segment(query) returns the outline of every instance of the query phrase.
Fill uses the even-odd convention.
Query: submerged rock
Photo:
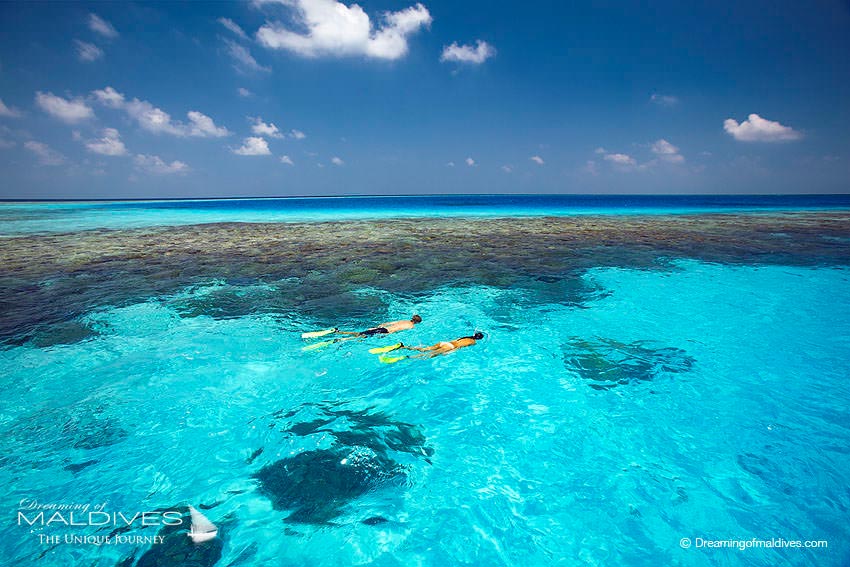
[[[537,276],[531,281],[520,282],[530,293],[525,301],[531,304],[548,303],[557,303],[571,307],[580,308],[589,308],[593,303],[611,295],[611,290],[606,289],[595,281],[587,278],[584,273],[564,273],[558,276],[547,275]]]
[[[115,418],[108,416],[104,416],[98,407],[98,411],[91,414],[76,413],[68,418],[65,422],[62,429],[63,436],[74,448],[83,449],[92,449],[117,444],[129,436],[128,432],[121,427]]]
[[[762,450],[762,454],[747,453],[739,454],[736,459],[738,466],[743,470],[759,479],[767,485],[774,489],[790,495],[796,493],[799,489],[787,481],[787,476],[779,460],[771,457],[776,457],[776,448],[769,446],[765,446]]]
[[[73,473],[77,473],[83,470],[88,467],[98,463],[100,461],[94,460],[90,460],[80,463],[72,463],[65,466],[64,469]]]
[[[206,316],[216,319],[230,319],[258,313],[283,311],[287,306],[278,292],[273,288],[266,286],[211,285],[206,288],[197,288],[194,294],[169,301],[181,317],[191,318],[201,316]]]
[[[325,524],[342,514],[343,505],[370,491],[392,483],[402,483],[405,478],[404,468],[399,464],[364,447],[337,447],[329,450],[313,450],[280,460],[264,467],[252,476],[260,482],[260,491],[270,499],[274,508],[280,510],[292,510],[286,521],[296,523]]]
[[[20,416],[8,428],[0,432],[3,439],[16,445],[30,447],[29,453],[21,458],[27,459],[40,452],[51,453],[57,451],[66,451],[70,448],[88,450],[115,445],[127,438],[129,434],[117,419],[107,414],[106,406],[83,403],[69,408],[43,408],[29,414]]]
[[[46,348],[59,345],[68,345],[73,344],[96,337],[100,334],[90,327],[83,323],[78,321],[68,321],[51,325],[46,325],[34,333],[31,339],[32,345],[38,348]]]
[[[359,410],[345,409],[344,404],[303,404],[296,409],[277,416],[283,420],[281,432],[302,437],[317,434],[328,434],[335,438],[337,444],[344,446],[365,446],[382,455],[392,451],[420,456],[429,457],[433,454],[433,449],[427,445],[427,440],[419,428],[411,424],[393,420],[383,412],[368,408]]]
[[[372,318],[383,316],[387,310],[387,304],[379,297],[352,292],[327,279],[315,281],[309,278],[303,281],[292,281],[291,277],[261,285],[240,286],[228,285],[212,285],[195,287],[191,295],[169,299],[166,303],[175,309],[181,317],[188,318],[206,316],[216,319],[229,319],[251,315],[288,313],[296,310],[308,317],[337,320],[353,317],[368,316]]]
[[[651,348],[645,340],[627,344],[609,339],[590,341],[579,339],[573,339],[564,346],[564,361],[567,369],[578,374],[582,378],[591,382],[590,387],[595,389],[604,390],[635,382],[652,380],[661,374],[686,372],[693,367],[695,360],[682,349],[673,347]]]
[[[305,404],[294,410],[275,414],[275,423],[282,421],[281,432],[294,437],[316,437],[318,441],[329,437],[333,440],[330,448],[311,449],[266,465],[252,476],[258,481],[260,493],[268,497],[275,509],[291,511],[285,521],[290,523],[329,524],[344,513],[346,505],[369,492],[389,487],[399,487],[407,484],[409,471],[419,458],[426,460],[434,451],[427,446],[425,436],[413,425],[391,420],[386,414],[369,409],[359,410],[344,409],[338,405]],[[374,521],[373,514],[363,522]]]

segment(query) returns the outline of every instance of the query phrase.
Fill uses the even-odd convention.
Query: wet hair
[[[484,334],[482,332],[478,331],[474,333],[475,334],[471,337],[475,340],[480,340],[484,338]]]
[[[422,319],[418,314],[414,314],[411,319],[411,321],[415,324],[419,323],[423,320]]]

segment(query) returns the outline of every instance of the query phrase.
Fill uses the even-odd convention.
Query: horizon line
[[[438,197],[623,197],[636,198],[659,197],[677,198],[684,197],[755,197],[759,198],[774,197],[850,197],[850,192],[845,193],[649,193],[427,193],[405,194],[362,194],[356,193],[340,195],[299,195],[253,196],[197,197],[166,197],[154,198],[138,197],[118,198],[0,198],[0,204],[11,203],[49,203],[60,202],[75,203],[98,202],[151,202],[267,200],[374,198],[415,198]]]

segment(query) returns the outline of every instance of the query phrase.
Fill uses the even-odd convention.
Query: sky
[[[362,194],[509,193],[701,194],[722,193],[850,193],[850,3],[838,1],[573,2],[413,1],[262,0],[237,3],[3,2],[0,11],[0,199],[182,198]]]

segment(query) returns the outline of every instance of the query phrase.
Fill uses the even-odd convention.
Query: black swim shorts
[[[387,334],[389,333],[388,329],[381,327],[374,328],[368,329],[359,333],[362,336],[370,336],[380,334]]]

